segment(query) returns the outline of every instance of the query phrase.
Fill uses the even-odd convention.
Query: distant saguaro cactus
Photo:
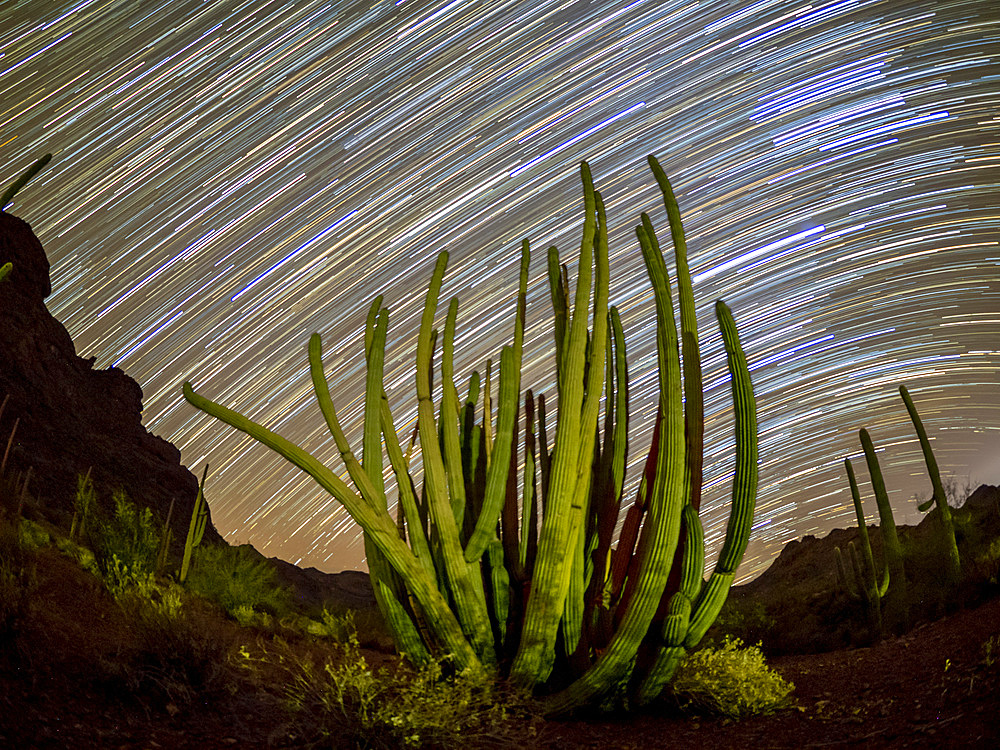
[[[200,395],[186,382],[182,393],[191,404],[259,440],[304,470],[345,507],[364,531],[378,602],[400,650],[418,661],[435,652],[449,654],[458,668],[485,669],[505,674],[518,686],[545,694],[546,710],[556,714],[594,701],[613,691],[627,690],[639,703],[658,697],[686,650],[694,647],[719,613],[748,542],[757,487],[756,411],[747,364],[730,310],[720,301],[715,306],[731,377],[735,417],[736,461],[731,515],[722,552],[708,581],[703,580],[704,548],[698,509],[702,483],[703,437],[702,388],[694,301],[679,210],[666,176],[653,156],[648,160],[662,192],[674,242],[680,321],[679,336],[667,268],[648,215],[636,230],[654,295],[660,393],[657,421],[636,500],[629,510],[616,548],[611,549],[622,500],[627,448],[628,398],[624,337],[616,308],[610,307],[607,225],[603,198],[594,188],[587,163],[581,164],[585,213],[575,294],[556,248],[548,249],[548,277],[554,316],[558,403],[553,439],[544,396],[528,391],[524,400],[524,438],[520,442],[521,367],[530,248],[523,242],[512,344],[500,351],[497,414],[494,422],[489,361],[477,420],[480,377],[474,373],[463,405],[455,385],[454,348],[458,301],[451,299],[440,338],[434,324],[448,255],[439,254],[425,301],[416,350],[417,425],[423,466],[423,492],[417,493],[388,405],[381,376],[389,314],[378,296],[370,309],[364,338],[367,366],[362,460],[358,461],[344,435],[329,393],[318,333],[308,343],[310,370],[319,405],[356,491],[310,454],[257,423]],[[396,520],[390,514],[381,470],[386,456],[396,479],[399,510]],[[440,339],[441,401],[433,402],[434,349]],[[518,493],[519,441],[523,450],[523,486]]]
[[[883,634],[881,599],[887,593],[890,581],[890,571],[887,565],[883,570],[883,574],[879,574],[875,563],[859,490],[850,459],[845,459],[845,465],[857,518],[862,559],[859,562],[857,548],[853,542],[849,543],[850,570],[845,562],[840,548],[835,548],[838,577],[851,598],[865,602],[873,639],[881,641]]]

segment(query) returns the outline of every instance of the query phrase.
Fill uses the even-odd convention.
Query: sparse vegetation
[[[267,562],[248,547],[231,547],[227,545],[210,545],[197,547],[186,585],[191,590],[216,603],[231,616],[242,624],[267,624],[265,617],[280,617],[289,611],[290,599],[287,590],[278,585],[274,572]]]
[[[36,582],[36,568],[35,557],[31,548],[24,538],[19,527],[18,519],[12,518],[0,508],[0,646],[9,642],[17,633],[29,609]]]

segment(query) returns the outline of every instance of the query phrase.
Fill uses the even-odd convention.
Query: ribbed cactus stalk
[[[901,384],[899,391],[904,402],[918,437],[928,473],[932,484],[932,500],[939,512],[943,541],[948,560],[947,575],[951,582],[957,582],[961,575],[961,563],[955,535],[951,512],[941,478],[939,469],[924,426],[906,387]]]
[[[862,561],[858,559],[857,547],[851,543],[849,547],[851,567],[849,574],[840,549],[836,547],[837,570],[841,583],[853,599],[864,601],[867,611],[873,639],[881,640],[883,636],[881,601],[888,589],[890,578],[890,572],[888,567],[883,568],[883,573],[879,575],[874,559],[860,494],[852,465],[849,459],[845,459],[845,467],[848,477],[858,524]]]
[[[674,317],[669,274],[648,215],[636,229],[656,303],[660,399],[653,440],[638,494],[616,548],[613,535],[621,510],[628,445],[628,387],[624,337],[618,311],[609,306],[609,256],[604,203],[584,162],[582,169],[585,214],[575,292],[556,248],[548,249],[548,276],[555,321],[558,407],[555,425],[543,394],[527,391],[522,400],[521,367],[530,248],[523,242],[512,344],[500,350],[498,387],[494,393],[491,360],[482,379],[474,372],[464,402],[459,400],[454,363],[458,301],[450,300],[440,338],[434,325],[448,254],[438,256],[424,306],[416,352],[417,429],[423,466],[422,489],[418,492],[389,410],[381,379],[388,313],[378,298],[372,306],[364,340],[368,367],[362,461],[356,459],[340,426],[326,382],[318,333],[309,342],[309,362],[317,399],[355,489],[311,455],[262,426],[199,395],[186,382],[183,390],[188,402],[257,439],[303,469],[344,506],[363,530],[379,605],[401,651],[418,660],[431,653],[449,653],[457,667],[494,670],[523,688],[545,694],[549,712],[564,712],[626,686],[639,701],[656,699],[685,651],[695,646],[719,611],[747,545],[756,492],[757,466],[756,414],[749,373],[730,310],[720,302],[716,310],[732,378],[737,450],[732,512],[721,556],[707,582],[703,581],[704,548],[698,512],[703,458],[701,378],[693,295],[676,200],[660,167],[651,156],[649,162],[661,187],[674,240],[680,310],[680,334]],[[382,480],[382,443],[396,481],[397,517],[389,513],[389,492]],[[440,403],[434,403],[432,382],[440,374]],[[436,374],[434,351],[439,340],[442,348]]]
[[[46,154],[25,170],[7,189],[0,198],[0,211],[3,211],[6,206],[11,202],[19,190],[23,188],[30,180],[48,164],[52,157],[52,154]]]
[[[205,465],[193,507],[183,554],[181,567],[178,574],[178,582],[184,583],[189,573],[193,552],[202,540],[207,523],[208,515],[208,509],[204,494],[204,490],[208,469],[208,464]]]
[[[909,601],[903,554],[879,461],[871,437],[866,429],[860,429],[859,434],[879,514],[883,553],[890,581],[884,614],[888,615],[891,627],[897,630],[906,631],[909,626]]]

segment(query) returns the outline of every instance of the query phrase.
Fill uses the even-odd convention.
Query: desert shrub
[[[288,666],[289,679],[285,687],[286,698],[297,719],[299,731],[327,742],[334,740],[338,745],[368,748],[470,747],[505,734],[511,746],[530,746],[526,737],[514,737],[513,715],[529,716],[528,703],[505,689],[484,673],[465,672],[453,674],[446,662],[432,661],[415,671],[401,663],[394,669],[373,669],[360,652],[356,639],[351,639],[343,648],[338,661],[328,660],[320,666],[305,658],[292,656]],[[530,723],[517,721],[516,726],[530,728]]]
[[[154,572],[159,543],[159,532],[148,507],[141,509],[131,502],[123,491],[119,490],[113,494],[114,507],[107,513],[94,513],[88,535],[92,545],[98,566],[110,589],[120,589],[146,578]]]
[[[768,667],[759,646],[745,646],[740,639],[725,637],[719,647],[708,647],[688,655],[679,666],[670,687],[681,704],[736,719],[754,715],[767,714],[787,705],[794,686]]]
[[[36,566],[34,553],[29,544],[25,543],[18,521],[9,517],[6,513],[0,512],[0,642],[8,640],[17,634],[23,621],[27,614],[36,582]]]
[[[290,607],[290,596],[287,590],[278,584],[273,568],[251,549],[244,547],[231,547],[227,545],[199,546],[195,551],[194,558],[186,583],[189,589],[217,603],[232,617],[243,624],[268,625],[269,619],[260,616],[279,617]]]
[[[355,620],[355,614],[353,610],[348,610],[338,616],[324,607],[321,614],[321,620],[325,636],[335,639],[339,643],[348,643],[357,639],[357,628]]]

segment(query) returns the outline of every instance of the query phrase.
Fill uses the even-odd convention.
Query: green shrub
[[[268,624],[260,615],[281,617],[290,607],[290,596],[287,590],[278,584],[273,568],[250,548],[224,545],[196,547],[193,563],[186,582],[189,589],[219,604],[229,615],[243,624]]]
[[[290,678],[285,688],[286,697],[297,718],[299,731],[327,742],[334,739],[338,745],[369,748],[472,747],[505,734],[510,746],[528,746],[527,737],[513,737],[514,727],[529,727],[520,731],[531,732],[529,722],[511,722],[512,715],[529,716],[527,703],[483,673],[465,672],[449,675],[449,664],[432,660],[415,672],[400,662],[396,669],[372,669],[360,651],[353,637],[344,647],[339,661],[328,661],[321,665],[293,656],[288,667]]]
[[[119,490],[113,494],[114,507],[110,513],[94,513],[89,536],[99,568],[109,587],[113,590],[131,585],[154,573],[159,543],[159,532],[148,507],[141,509],[131,502],[123,491]]]
[[[739,638],[725,637],[719,648],[707,647],[687,656],[681,663],[671,684],[672,691],[684,706],[690,706],[735,719],[772,712],[788,704],[794,686],[766,665],[764,657],[758,646],[746,647]]]

